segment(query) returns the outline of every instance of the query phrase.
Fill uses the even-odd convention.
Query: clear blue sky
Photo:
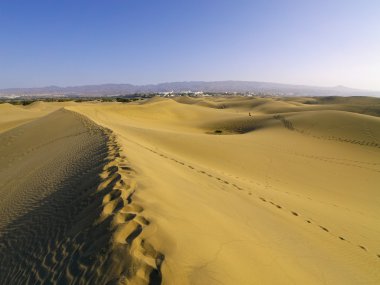
[[[61,86],[108,83],[126,83],[141,84],[174,81],[205,80],[249,80],[329,86],[342,85],[360,88],[380,90],[380,1],[374,0],[171,0],[0,0],[0,88],[57,85]]]

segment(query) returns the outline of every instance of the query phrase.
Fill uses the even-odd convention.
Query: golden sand
[[[1,278],[11,284],[24,284],[28,280],[98,284],[114,283],[131,284],[380,284],[380,278],[380,124],[378,100],[370,98],[354,98],[319,100],[311,98],[195,98],[182,97],[172,99],[154,98],[141,103],[35,103],[27,107],[0,105],[0,196],[0,244]],[[26,250],[31,243],[33,251]]]

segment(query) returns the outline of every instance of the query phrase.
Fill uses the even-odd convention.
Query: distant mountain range
[[[115,84],[89,85],[66,87],[51,86],[38,88],[18,88],[0,89],[0,97],[25,96],[107,96],[128,95],[138,93],[177,92],[183,92],[187,91],[198,92],[243,92],[266,93],[274,95],[295,96],[373,96],[380,97],[380,92],[360,90],[342,86],[330,87],[320,87],[300,85],[281,84],[277,83],[248,81],[216,81],[212,82],[196,81],[190,81],[188,82],[173,82],[147,85]]]

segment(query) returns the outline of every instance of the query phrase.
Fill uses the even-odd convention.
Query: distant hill
[[[283,84],[266,82],[244,81],[216,81],[212,82],[196,81],[191,81],[187,82],[173,82],[147,85],[115,84],[89,85],[66,87],[51,86],[38,88],[18,88],[0,89],[0,97],[19,96],[102,96],[125,95],[137,93],[174,92],[190,91],[195,92],[256,92],[269,93],[274,95],[295,96],[380,96],[380,92],[369,91],[354,89],[342,86],[330,87],[321,87],[298,85]]]

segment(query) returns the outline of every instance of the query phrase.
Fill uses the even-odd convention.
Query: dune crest
[[[143,208],[132,200],[137,187],[132,177],[133,172],[110,130],[99,127],[82,115],[71,111],[61,109],[47,116],[11,130],[0,135],[1,174],[0,249],[0,284],[117,284],[159,284],[161,279],[160,267],[164,257],[139,235],[149,223],[142,215]]]

